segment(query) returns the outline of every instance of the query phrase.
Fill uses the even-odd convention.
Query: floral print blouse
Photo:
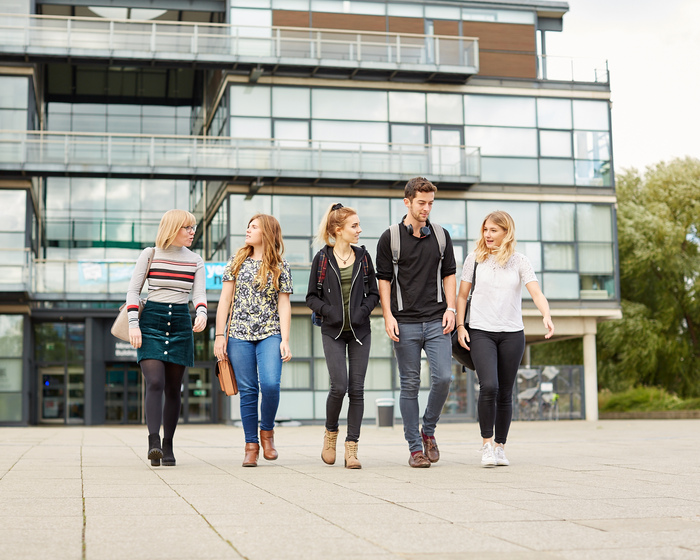
[[[256,277],[262,262],[249,257],[242,264],[237,276],[234,297],[233,313],[229,333],[231,337],[242,340],[253,341],[261,340],[276,334],[280,334],[280,321],[278,309],[279,294],[274,287],[270,276],[265,286],[261,290],[257,284]],[[293,287],[290,266],[284,259],[280,266],[281,272],[279,283],[281,293],[293,293]],[[222,278],[223,282],[235,280],[231,272],[233,257],[231,257],[224,270]]]

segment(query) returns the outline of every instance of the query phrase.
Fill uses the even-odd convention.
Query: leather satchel
[[[126,302],[120,306],[118,314],[111,328],[112,335],[121,340],[128,342],[130,341],[129,334],[128,312]],[[155,254],[155,249],[154,247],[148,261],[147,268],[138,294],[140,294],[150,270],[151,263]],[[138,311],[139,318],[146,302],[145,298],[139,298]]]
[[[471,370],[475,370],[474,364],[470,352],[459,343],[458,334],[458,329],[455,329],[452,333],[452,357],[463,366]],[[467,327],[469,323],[471,302],[476,282],[476,275],[477,263],[475,259],[473,274],[473,279],[471,289],[467,301],[466,306],[464,326]]]
[[[221,390],[228,396],[232,396],[238,394],[238,387],[237,382],[233,368],[229,358],[227,357],[217,361],[217,370],[216,374],[219,379]],[[233,295],[230,310],[226,326],[225,348],[228,348],[228,341],[230,329],[230,323],[232,319],[233,305]],[[235,294],[235,286],[234,288],[234,296]]]

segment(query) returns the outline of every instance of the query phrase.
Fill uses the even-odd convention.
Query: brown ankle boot
[[[360,462],[357,457],[358,442],[350,441],[345,441],[345,467],[351,469],[361,469],[362,467]]]
[[[324,463],[331,465],[335,464],[336,458],[336,444],[338,435],[338,431],[331,432],[326,429],[324,435],[324,440],[323,449],[321,453],[321,457]]]
[[[274,442],[274,430],[260,430],[260,439],[263,450],[263,455],[266,460],[276,460],[278,457],[278,453],[275,447]]]
[[[246,443],[245,448],[245,454],[244,459],[242,465],[244,467],[256,467],[258,459],[260,446],[256,443]]]

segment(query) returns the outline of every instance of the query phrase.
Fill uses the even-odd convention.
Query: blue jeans
[[[403,421],[405,438],[411,452],[422,451],[422,440],[419,429],[419,408],[418,397],[420,386],[421,350],[424,350],[428,358],[431,382],[428,400],[422,421],[424,434],[432,437],[449,392],[452,374],[451,335],[443,333],[443,327],[440,320],[424,323],[399,323],[399,342],[393,343],[400,376],[400,408]]]
[[[227,351],[235,373],[239,389],[241,418],[244,430],[246,443],[259,443],[258,434],[258,405],[259,393],[262,394],[261,407],[260,430],[273,430],[280,397],[280,386],[282,363],[280,352],[281,335],[277,334],[258,341],[247,341],[233,338],[229,339]]]

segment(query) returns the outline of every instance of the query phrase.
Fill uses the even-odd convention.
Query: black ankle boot
[[[149,444],[148,459],[152,460],[151,461],[151,466],[160,466],[161,459],[163,456],[163,451],[161,447],[160,437],[159,434],[149,434],[148,438]]]
[[[165,466],[176,466],[176,460],[174,456],[173,449],[173,442],[172,438],[163,438],[162,443],[163,450],[162,465]]]

